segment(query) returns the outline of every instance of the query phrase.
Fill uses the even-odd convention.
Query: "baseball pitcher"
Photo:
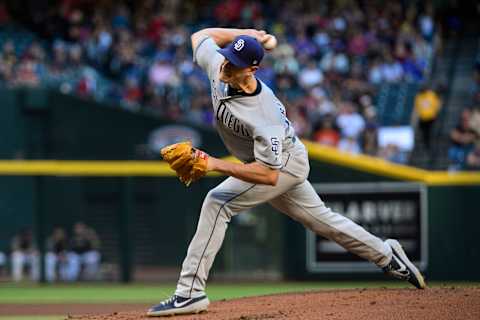
[[[217,171],[229,177],[208,193],[202,206],[197,229],[188,249],[174,296],[148,309],[147,316],[160,316],[202,312],[208,309],[209,301],[205,293],[206,283],[210,269],[223,241],[228,224],[231,218],[245,210],[266,202],[319,235],[335,241],[349,251],[375,264],[394,277],[406,280],[419,289],[425,288],[425,282],[418,269],[410,262],[398,241],[390,239],[383,241],[350,220],[326,207],[308,180],[309,164],[306,148],[296,136],[291,124],[286,115],[285,108],[269,87],[255,76],[264,55],[264,48],[275,47],[275,39],[264,31],[249,29],[208,28],[194,33],[191,37],[194,61],[207,73],[211,86],[211,93],[217,129],[227,149],[243,163],[234,163],[215,158],[200,150],[193,148],[190,143],[179,143],[165,147],[162,151],[162,156],[177,173],[181,181],[187,185],[203,176],[207,171]]]

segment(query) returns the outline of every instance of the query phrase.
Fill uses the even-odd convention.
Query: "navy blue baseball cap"
[[[253,66],[258,66],[263,58],[264,54],[263,46],[253,37],[246,35],[240,35],[235,38],[229,45],[221,49],[216,50],[221,54],[231,63],[237,67],[242,68]]]

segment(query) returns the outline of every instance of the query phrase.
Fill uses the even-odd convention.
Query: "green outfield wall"
[[[66,175],[32,176],[18,174],[0,176],[0,217],[4,223],[0,224],[0,250],[8,252],[10,239],[21,227],[30,226],[41,229],[44,235],[49,234],[54,226],[63,226],[69,230],[74,222],[82,220],[94,227],[100,235],[104,262],[129,267],[128,273],[137,265],[152,265],[178,268],[186,252],[188,243],[195,231],[202,200],[210,188],[222,181],[223,177],[207,177],[187,188],[170,175],[157,177],[139,176],[132,177],[108,176],[75,177]],[[228,155],[216,133],[210,129],[180,124],[172,128],[172,123],[150,114],[132,112],[115,106],[101,104],[46,90],[2,89],[0,95],[3,106],[0,112],[0,131],[3,137],[0,146],[1,158],[7,160],[26,159],[89,160],[159,160],[155,153],[148,151],[152,135],[161,142],[177,134],[201,140],[199,145],[215,156],[223,157]],[[318,150],[311,153],[311,167],[310,180],[315,184],[343,185],[363,183],[383,184],[409,181],[417,184],[426,198],[422,204],[426,219],[421,225],[427,230],[413,229],[412,237],[421,231],[424,269],[429,279],[442,280],[479,280],[480,276],[475,272],[480,261],[480,246],[476,236],[480,218],[477,201],[480,197],[480,184],[468,181],[468,174],[454,184],[447,179],[421,179],[428,173],[415,169],[384,166],[382,170],[375,171],[374,160],[367,158],[362,165],[353,165],[344,160],[318,157]],[[256,270],[275,271],[289,279],[373,278],[383,276],[378,272],[363,271],[339,272],[318,273],[307,267],[308,236],[302,226],[264,205],[250,213],[232,220],[222,249],[214,267],[219,272],[253,274]],[[323,196],[320,190],[323,199],[328,202],[330,195]],[[329,156],[336,151],[322,151]],[[396,205],[404,200],[392,199]],[[122,279],[130,279],[127,274]]]
[[[424,188],[426,196],[425,207],[427,215],[426,226],[426,255],[424,272],[429,280],[479,280],[480,276],[477,271],[477,266],[480,262],[480,244],[477,227],[480,222],[478,199],[480,199],[480,184],[462,185],[431,185],[420,183],[418,184]],[[284,264],[287,277],[297,279],[344,279],[354,277],[382,278],[382,274],[373,272],[347,273],[335,272],[321,273],[309,271],[306,265],[307,257],[307,241],[304,228],[297,223],[285,219],[286,236],[292,244],[285,247]],[[378,183],[389,183],[402,181],[346,167],[323,163],[311,160],[312,171],[309,179],[314,183],[333,183],[340,184],[373,182]],[[321,195],[327,203],[330,197]]]
[[[1,139],[0,154],[2,159],[113,160],[159,160],[159,155],[149,151],[148,145],[152,132],[160,128],[169,127],[172,123],[149,114],[132,112],[113,105],[105,105],[50,91],[38,89],[0,89],[0,98],[3,103],[0,119],[0,133],[5,138]],[[36,212],[40,201],[44,217],[43,222],[47,235],[56,226],[63,226],[70,229],[75,221],[84,221],[94,227],[101,236],[104,261],[118,264],[120,257],[118,252],[123,239],[121,219],[125,179],[116,177],[64,177],[1,176],[0,181],[0,216],[5,223],[0,223],[0,251],[9,251],[10,241],[14,234],[24,227],[34,227],[36,223]],[[168,177],[159,178],[140,177],[130,179],[130,185],[133,195],[132,217],[128,219],[134,237],[132,246],[139,249],[133,258],[135,263],[171,266],[178,266],[183,258],[188,242],[194,231],[201,201],[210,187],[219,182],[219,178],[205,179],[187,189],[175,179]],[[223,156],[227,154],[216,133],[209,129],[187,127],[178,122],[176,127],[170,128],[159,139],[169,139],[169,135],[178,133],[200,139],[200,146],[208,147],[213,154]],[[38,180],[41,184],[41,202],[38,197]]]

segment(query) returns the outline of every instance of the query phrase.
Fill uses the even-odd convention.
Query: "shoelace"
[[[408,269],[400,271],[400,269],[399,271],[400,266],[397,261],[393,262],[393,261],[390,263],[385,267],[384,268],[384,272],[390,273],[390,274],[399,279],[402,279],[409,280],[411,275]]]
[[[166,305],[170,304],[174,302],[176,298],[175,294],[174,296],[171,297],[166,300],[162,301],[161,304],[162,305]]]

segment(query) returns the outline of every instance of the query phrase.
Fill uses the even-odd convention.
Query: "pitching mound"
[[[286,294],[246,298],[213,302],[210,306],[208,313],[185,316],[177,316],[173,319],[186,320],[194,319],[199,320],[249,320],[272,319],[314,319],[341,320],[360,319],[373,320],[386,319],[390,320],[421,319],[429,319],[436,320],[449,319],[476,320],[480,319],[480,288],[437,288],[424,290],[408,289],[370,289],[326,291],[292,294]],[[118,320],[156,319],[144,316],[145,309],[134,312],[121,312],[101,315],[79,316],[70,316],[66,319],[105,320],[113,319]]]

